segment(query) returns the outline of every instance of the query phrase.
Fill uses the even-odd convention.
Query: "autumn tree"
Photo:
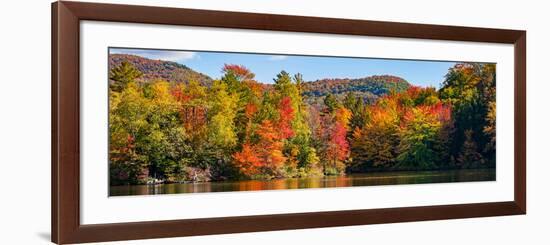
[[[235,123],[237,111],[238,95],[234,93],[230,93],[227,88],[227,84],[220,81],[215,81],[208,92],[209,103],[207,115],[208,116],[207,133],[207,139],[206,144],[209,150],[213,155],[210,159],[214,160],[208,164],[214,178],[217,178],[226,175],[231,172],[230,163],[232,159],[231,155],[238,142]]]
[[[246,176],[252,176],[260,174],[261,169],[265,164],[259,156],[258,157],[259,153],[256,147],[251,145],[246,142],[242,147],[241,151],[237,152],[233,155],[236,167],[238,168],[240,172]]]
[[[453,119],[455,123],[455,129],[452,135],[452,145],[451,149],[453,157],[457,157],[466,139],[466,130],[472,130],[472,140],[481,146],[487,146],[489,150],[484,152],[484,157],[494,159],[495,152],[491,145],[492,138],[491,129],[490,118],[492,103],[496,102],[495,71],[495,64],[471,63],[459,63],[450,69],[443,82],[442,87],[439,91],[439,96],[443,102],[451,104],[453,109]],[[485,130],[486,125],[489,127]]]
[[[347,133],[350,127],[349,124],[352,114],[347,108],[343,107],[339,107],[335,112],[334,119],[334,123],[330,133],[330,140],[327,149],[327,155],[328,159],[332,162],[332,166],[338,173],[342,174],[345,170],[345,165],[344,161],[348,159],[349,155],[349,143],[347,139]]]
[[[377,102],[377,104],[368,109],[369,119],[362,128],[358,128],[354,129],[352,144],[352,154],[353,164],[352,168],[361,171],[368,169],[390,168],[394,166],[398,152],[397,147],[399,142],[399,138],[398,134],[400,118],[400,112],[397,101],[392,98],[386,97]]]
[[[483,151],[488,161],[487,164],[494,167],[496,163],[496,95],[496,64],[486,64],[483,66],[482,75],[483,73],[481,87],[482,85],[483,103],[486,109],[485,124],[483,128],[483,132],[488,140],[483,148]]]
[[[474,130],[467,130],[463,133],[465,134],[465,139],[459,155],[457,160],[459,164],[462,168],[473,168],[482,166],[484,163],[482,155],[479,153],[478,148],[473,136]]]
[[[136,145],[136,141],[140,142],[142,138],[146,136],[148,127],[147,118],[149,110],[146,101],[142,96],[139,88],[135,83],[130,82],[123,91],[110,93],[109,106],[109,144],[110,164],[111,182],[117,183],[120,181],[135,184],[145,182],[148,174],[147,169],[147,156],[142,153]]]
[[[437,119],[436,115],[432,114],[427,106],[421,106],[406,111],[403,117],[401,125],[398,132],[400,138],[400,142],[398,146],[399,155],[396,157],[399,162],[397,168],[416,169],[434,169],[439,163],[438,151],[437,153],[434,148],[438,139],[438,135],[441,128],[441,122]]]
[[[487,114],[485,120],[486,120],[486,124],[483,129],[483,132],[489,137],[489,141],[487,145],[486,146],[485,151],[495,151],[496,149],[496,102],[492,101],[493,102],[489,102],[489,106]]]
[[[296,74],[293,79],[287,72],[283,71],[277,75],[275,81],[275,95],[274,99],[278,101],[280,105],[288,108],[287,112],[292,108],[292,119],[289,123],[293,133],[285,142],[285,154],[288,160],[289,170],[288,174],[293,175],[299,170],[303,173],[308,170],[316,167],[317,161],[316,151],[312,148],[310,139],[311,137],[311,131],[306,122],[307,116],[307,106],[305,105],[301,94],[303,81],[301,74]],[[284,114],[289,114],[279,110],[279,117],[285,118]]]
[[[180,154],[182,152],[178,148],[178,144],[183,144],[185,133],[183,126],[178,123],[178,107],[176,102],[170,92],[170,84],[165,81],[159,80],[149,85],[149,93],[146,98],[150,112],[147,117],[148,134],[143,139],[144,143],[142,146],[144,152],[148,157],[150,175],[156,178],[171,178],[181,166],[178,166],[178,160],[182,158]]]
[[[280,177],[284,175],[283,168],[286,158],[283,154],[283,143],[281,140],[282,135],[274,126],[272,122],[268,120],[264,120],[259,126],[256,132],[258,139],[254,144],[245,143],[241,151],[235,153],[233,156],[236,166],[240,168],[241,172],[246,175],[253,178],[260,177],[260,178],[271,177]]]

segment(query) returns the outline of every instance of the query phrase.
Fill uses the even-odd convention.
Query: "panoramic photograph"
[[[109,196],[118,196],[273,190],[485,181],[496,181],[496,63],[450,61],[434,61],[279,54],[242,53],[124,48],[110,47],[108,52],[109,128]]]

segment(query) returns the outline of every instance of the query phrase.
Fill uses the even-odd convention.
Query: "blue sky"
[[[273,83],[273,79],[282,69],[292,74],[301,73],[306,81],[311,81],[326,78],[358,78],[376,75],[393,75],[401,77],[413,84],[419,86],[432,86],[438,89],[448,69],[453,66],[456,62],[406,60],[362,58],[351,58],[316,56],[282,55],[238,53],[181,51],[142,49],[129,49],[111,48],[109,53],[133,54],[152,59],[174,61],[187,66],[196,71],[206,74],[215,79],[220,78],[222,74],[221,70],[224,64],[235,64],[244,65],[256,74],[256,80],[265,83]]]

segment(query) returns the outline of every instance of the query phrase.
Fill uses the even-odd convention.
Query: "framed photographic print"
[[[74,2],[61,1],[52,4],[52,241],[58,244],[355,225],[522,214],[526,212],[525,179],[525,75],[526,31],[340,19]]]

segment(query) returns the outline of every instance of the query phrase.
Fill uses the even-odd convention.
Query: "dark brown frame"
[[[59,1],[52,4],[52,122],[51,223],[52,241],[58,244],[201,235],[326,227],[417,221],[526,214],[526,31],[418,24],[310,17],[169,8]],[[86,20],[230,28],[355,35],[461,41],[469,41],[514,44],[515,60],[514,77],[515,93],[515,114],[514,201],[486,203],[358,210],[215,218],[88,225],[80,225],[79,190],[80,177],[79,130],[80,121],[79,74],[79,24],[81,20]]]

